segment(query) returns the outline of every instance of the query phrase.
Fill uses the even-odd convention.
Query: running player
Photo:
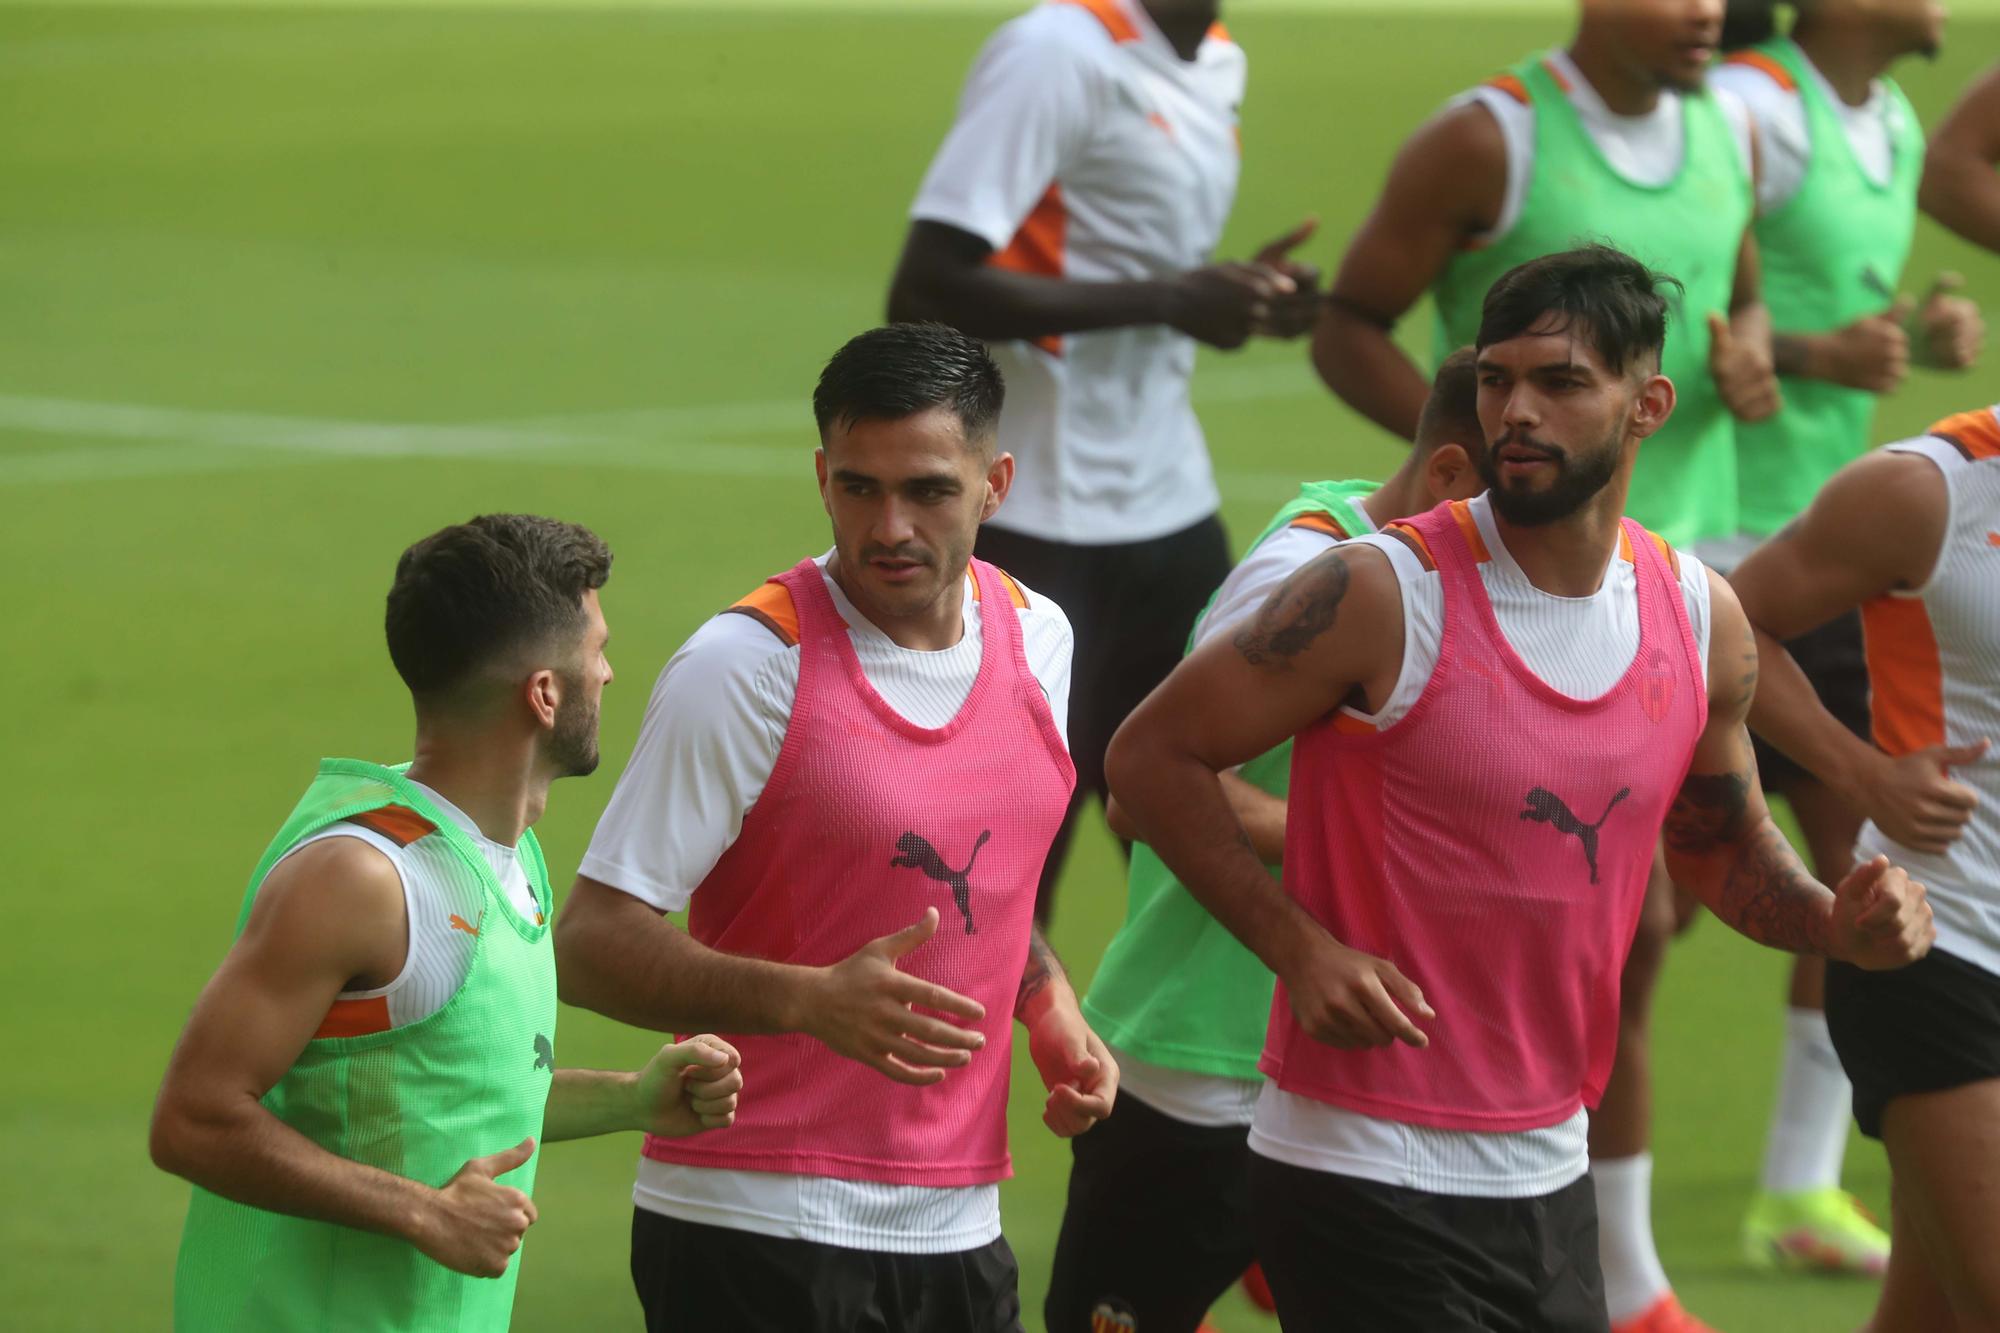
[[[1439,310],[1433,340],[1438,356],[1472,341],[1489,284],[1516,264],[1588,239],[1604,239],[1683,280],[1685,291],[1675,296],[1662,369],[1679,394],[1674,415],[1638,456],[1628,499],[1632,516],[1680,545],[1735,533],[1737,496],[1733,420],[1766,417],[1780,404],[1756,278],[1751,133],[1741,105],[1704,90],[1705,73],[1720,36],[1723,0],[1584,2],[1571,45],[1535,56],[1452,103],[1405,144],[1380,198],[1340,265],[1314,337],[1314,358],[1324,380],[1350,405],[1395,433],[1410,434],[1425,384],[1391,336],[1393,325],[1429,290]],[[1618,1064],[1590,1132],[1610,1309],[1621,1330],[1697,1329],[1676,1303],[1651,1235],[1649,1005],[1678,919],[1673,886],[1659,869],[1623,981]]]
[[[1072,1141],[1074,1162],[1044,1317],[1052,1333],[1089,1330],[1095,1315],[1132,1318],[1138,1329],[1193,1333],[1208,1308],[1254,1257],[1248,1203],[1248,1127],[1262,1077],[1257,1068],[1274,982],[1268,970],[1179,886],[1157,856],[1142,843],[1133,848],[1127,918],[1109,946],[1084,1003],[1085,1016],[1111,1047],[1122,1077],[1119,1113],[1093,1133]],[[1440,367],[1419,426],[1417,446],[1388,482],[1312,482],[1271,521],[1197,623],[1191,647],[1231,632],[1297,569],[1345,538],[1376,532],[1390,520],[1482,488],[1471,458],[1482,448],[1470,349],[1454,354]],[[1262,861],[1281,864],[1291,746],[1283,744],[1223,780]],[[1124,825],[1114,801],[1113,828]]]
[[[1044,1119],[1058,1135],[1078,1134],[1111,1111],[1117,1071],[1032,922],[1036,882],[1074,782],[1062,735],[1072,637],[1060,608],[971,554],[978,526],[1006,500],[1015,462],[995,445],[1003,381],[982,343],[941,325],[896,325],[857,336],[828,362],[814,397],[820,491],[834,528],[834,549],[775,578],[696,631],[661,673],[636,748],[595,834],[558,927],[566,998],[642,1027],[710,1026],[736,1033],[760,1081],[723,1152],[687,1151],[684,1141],[649,1139],[635,1184],[632,1269],[649,1328],[1015,1330],[1020,1315],[1015,1263],[1000,1230],[997,1182],[1009,1173],[1006,1115],[1013,1017],[1021,1018],[1049,1094]],[[689,907],[685,933],[661,915]]]
[[[1778,36],[1769,0],[1734,0],[1724,43],[1735,49],[1711,77],[1715,87],[1739,98],[1751,113],[1761,151],[1755,228],[1785,409],[1771,418],[1737,425],[1740,536],[1700,548],[1712,567],[1727,575],[1745,552],[1795,517],[1832,473],[1867,449],[1877,395],[1895,389],[1909,361],[1956,370],[1968,363],[1981,333],[1977,307],[1950,292],[1957,278],[1942,275],[1921,307],[1896,294],[1910,250],[1925,146],[1916,114],[1887,71],[1905,56],[1936,54],[1943,14],[1930,0],[1806,0],[1788,36]],[[1765,1151],[1761,1188],[1742,1225],[1746,1254],[1754,1265],[1882,1272],[1889,1238],[1838,1184],[1851,1099],[1820,1012],[1824,961],[1801,956],[1793,964],[1779,1091]],[[1784,795],[1797,819],[1817,876],[1830,883],[1847,873],[1861,821],[1849,802],[1759,741],[1757,764],[1764,789]],[[1858,615],[1847,615],[1787,646],[1830,708],[1860,735],[1868,731],[1868,684]]]
[[[1919,199],[1925,212],[1967,240],[2000,254],[2000,176],[1995,169],[2000,163],[2000,65],[1993,66],[1968,89],[1931,136]]]
[[[1309,1328],[1604,1330],[1607,1320],[1586,1151],[1585,1110],[1603,1090],[1618,1034],[1618,977],[1663,829],[1672,872],[1730,925],[1764,944],[1891,967],[1923,954],[1931,931],[1921,888],[1878,858],[1828,892],[1808,875],[1765,811],[1742,722],[1754,691],[1756,646],[1726,584],[1622,515],[1635,456],[1674,411],[1674,385],[1658,372],[1668,309],[1655,274],[1623,253],[1596,245],[1535,260],[1503,276],[1487,298],[1477,339],[1486,494],[1342,545],[1296,572],[1235,637],[1199,648],[1121,729],[1108,759],[1117,799],[1168,866],[1279,978],[1250,1143],[1254,1237],[1283,1321]],[[1289,805],[1314,817],[1288,821],[1282,890],[1250,849],[1215,775],[1296,735]]]
[[[1178,661],[1195,617],[1231,566],[1209,455],[1188,395],[1197,342],[1233,349],[1255,335],[1299,336],[1312,327],[1318,272],[1285,256],[1313,233],[1309,221],[1243,263],[1211,262],[1235,196],[1239,172],[1238,111],[1246,86],[1246,57],[1219,23],[1215,0],[1053,0],[1004,25],[981,52],[966,85],[956,120],[921,185],[889,299],[890,319],[937,319],[988,340],[1009,384],[999,446],[1021,462],[1010,504],[980,531],[978,553],[1039,587],[1069,611],[1077,638],[1069,741],[1079,774],[1071,810],[1044,872],[1037,918],[1046,921],[1074,822],[1089,796],[1103,797],[1102,751],[1122,718]]]
[[[152,1121],[154,1162],[195,1183],[175,1277],[175,1326],[188,1329],[506,1330],[509,1322],[541,1143],[629,1129],[676,1137],[730,1124],[741,1079],[734,1049],[709,1036],[666,1047],[637,1075],[554,1068],[556,993],[546,872],[534,832],[553,780],[595,770],[599,694],[612,677],[598,592],[608,577],[611,553],[588,529],[528,515],[487,515],[431,535],[402,554],[387,603],[388,650],[416,705],[416,761],[402,768],[327,759],[253,873],[232,947],[199,999],[167,1069]]]
[[[1828,483],[1801,519],[1751,555],[1731,578],[1760,641],[1764,679],[1751,720],[1772,743],[1868,811],[1858,854],[1887,854],[1925,878],[1936,911],[1938,947],[1917,965],[1895,974],[1863,973],[1837,962],[1827,969],[1825,1019],[1852,1084],[1854,1113],[1863,1133],[1885,1143],[1892,1169],[1892,1251],[1872,1333],[2000,1328],[2000,1270],[1990,1261],[2000,1234],[1992,1199],[2000,1177],[2000,832],[2000,767],[1985,751],[2000,733],[2000,406],[1945,419],[1920,436],[1849,463]],[[1858,608],[1863,618],[1874,697],[1874,747],[1855,735],[1819,699],[1780,643]]]

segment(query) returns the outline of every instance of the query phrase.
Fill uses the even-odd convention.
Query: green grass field
[[[715,609],[827,539],[811,481],[809,391],[820,361],[845,337],[877,320],[906,205],[995,11],[539,7],[175,8],[0,8],[0,544],[13,697],[0,751],[18,848],[4,968],[10,1028],[0,1125],[13,1164],[0,1234],[0,1325],[21,1330],[163,1328],[185,1187],[149,1166],[145,1118],[172,1037],[226,942],[244,875],[322,754],[402,757],[410,720],[380,641],[380,605],[396,553],[416,536],[484,509],[533,509],[592,524],[619,553],[606,604],[617,636],[600,775],[559,787],[542,831],[559,889],[566,884],[633,737],[650,681],[676,644]],[[1329,264],[1367,205],[1399,136],[1450,93],[1562,30],[1562,20],[1469,7],[1458,16],[1251,9],[1231,19],[1253,62],[1234,252],[1317,212],[1325,225],[1310,254]],[[1778,1042],[1782,965],[1706,921],[1675,954],[1660,1005],[1657,1232],[1687,1303],[1728,1330],[1847,1329],[1870,1307],[1868,1285],[1753,1277],[1736,1258],[1735,1222],[1756,1169]],[[1301,477],[1384,472],[1398,451],[1320,391],[1298,347],[1206,360],[1196,387],[1239,538]],[[516,1319],[524,1329],[636,1328],[625,1270],[632,1141],[551,1147]],[[1068,1155],[1038,1124],[1039,1086],[1022,1064],[1006,1215],[1030,1310],[1038,1312]],[[1106,836],[1084,838],[1065,881],[1055,942],[1084,978],[1123,908],[1122,869]],[[1929,118],[2000,43],[2000,19],[1960,19],[1944,60],[1909,70],[1909,90]],[[1986,370],[1973,381],[1918,376],[1881,414],[1885,437],[1993,395]],[[564,1062],[633,1066],[654,1039],[572,1011],[560,1031]],[[1924,226],[1914,269],[1962,268],[1989,308],[2000,295],[2000,266]],[[1886,1192],[1880,1151],[1857,1143],[1850,1179],[1877,1206]],[[1261,1318],[1229,1304],[1228,1329],[1259,1328]]]

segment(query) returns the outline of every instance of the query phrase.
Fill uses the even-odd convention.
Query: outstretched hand
[[[1301,1025],[1312,1038],[1340,1049],[1385,1047],[1399,1041],[1416,1049],[1428,1046],[1428,1037],[1411,1017],[1430,1019],[1436,1016],[1420,989],[1390,961],[1361,952],[1322,934],[1302,965],[1291,968],[1283,975],[1293,1012]]]
[[[1881,756],[1874,765],[1874,773],[1860,785],[1863,810],[1890,839],[1913,850],[1933,854],[1942,853],[1961,836],[1979,800],[1975,790],[1949,777],[1950,767],[1978,762],[1986,755],[1989,741],[1982,740],[1966,746],[1936,745],[1897,757]]]
[[[943,1081],[949,1070],[966,1066],[986,1042],[983,1034],[946,1019],[977,1023],[986,1016],[978,1001],[898,970],[896,962],[928,941],[938,928],[939,912],[933,907],[915,924],[866,944],[843,961],[817,971],[799,1027],[840,1054],[869,1066],[898,1082],[921,1087]],[[916,1012],[915,1005],[947,1017]]]
[[[1307,241],[1316,233],[1319,224],[1317,217],[1308,217],[1290,231],[1265,244],[1253,257],[1253,263],[1286,276],[1293,284],[1293,289],[1272,299],[1266,316],[1253,331],[1260,336],[1287,339],[1295,338],[1311,331],[1316,321],[1321,297],[1319,268],[1315,265],[1290,259],[1290,252]]]

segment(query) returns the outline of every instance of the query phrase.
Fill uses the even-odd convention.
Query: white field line
[[[481,423],[377,422],[0,394],[0,433],[11,430],[78,441],[71,447],[0,454],[0,487],[236,471],[304,464],[406,458],[514,461],[560,454],[572,462],[686,475],[786,479],[800,475],[810,423],[805,403],[778,400],[619,410]],[[1319,392],[1302,366],[1218,367],[1200,381],[1202,403],[1251,402]],[[1295,479],[1263,473],[1225,472],[1218,479],[1228,494],[1276,500],[1294,492]],[[798,444],[717,440],[732,435],[768,435],[790,431]]]

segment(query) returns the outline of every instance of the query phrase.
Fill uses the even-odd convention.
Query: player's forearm
[[[156,1107],[151,1132],[151,1155],[157,1166],[219,1196],[268,1211],[332,1223],[409,1240],[417,1236],[436,1191],[428,1185],[336,1155],[283,1122],[246,1093],[226,1102],[181,1100],[168,1089]]]
[[[1769,335],[1773,365],[1779,375],[1791,378],[1834,380],[1831,352],[1832,346],[1831,335],[1777,331]]]
[[[1171,282],[1157,281],[1082,282],[1023,273],[986,265],[938,264],[900,273],[891,291],[888,313],[891,321],[938,321],[976,337],[994,341],[1031,338],[1168,322],[1171,308]]]
[[[1065,970],[1042,934],[1038,925],[1031,928],[1029,954],[1017,992],[1014,1014],[1019,1021],[1031,1025],[1051,1004],[1066,1003],[1072,1007],[1076,1006],[1076,999]]]
[[[558,984],[562,1000],[634,1026],[664,1032],[715,1031],[758,1034],[800,1030],[809,1005],[806,994],[818,970],[725,953],[699,943],[643,902],[608,887],[580,879],[556,921]]]
[[[1926,159],[1919,195],[1920,208],[1936,220],[1968,241],[2000,254],[2000,175],[1992,163],[1982,160],[1976,153],[1960,145],[1941,141],[1932,143]]]
[[[638,1079],[636,1073],[579,1069],[557,1069],[554,1074],[545,1108],[542,1142],[547,1143],[640,1129],[644,1123],[637,1101]]]
[[[1760,796],[1753,800],[1754,781],[1742,773],[1689,775],[1662,830],[1667,863],[1673,882],[1690,890],[1727,925],[1756,942],[1778,950],[1824,956],[1830,951],[1834,896],[1811,875],[1770,817]]]
[[[1233,772],[1219,774],[1219,779],[1234,814],[1260,860],[1270,866],[1282,865],[1287,827],[1287,799],[1264,791]]]
[[[1312,342],[1312,363],[1327,386],[1351,408],[1396,435],[1413,441],[1429,387],[1423,375],[1392,338],[1389,327],[1371,317],[1340,303],[1337,293],[1323,304]]]
[[[1780,641],[1767,632],[1757,628],[1758,682],[1748,719],[1750,730],[1834,790],[1853,790],[1863,765],[1878,754],[1827,710],[1802,669]]]

